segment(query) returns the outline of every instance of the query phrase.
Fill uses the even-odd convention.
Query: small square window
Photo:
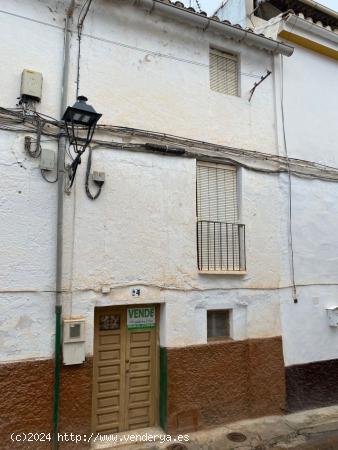
[[[74,324],[70,325],[70,338],[74,339],[75,338],[80,338],[81,326],[78,322],[77,324]]]
[[[113,315],[104,315],[100,316],[100,331],[120,330],[120,316],[119,314],[115,314]]]
[[[221,340],[230,338],[230,310],[208,310],[207,313],[207,336],[208,340]]]

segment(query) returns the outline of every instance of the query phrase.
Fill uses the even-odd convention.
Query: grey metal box
[[[44,170],[50,170],[48,171],[54,170],[56,163],[56,153],[54,150],[48,149],[42,149],[41,151],[40,164],[40,168]]]

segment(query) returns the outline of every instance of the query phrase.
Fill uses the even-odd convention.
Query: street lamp
[[[69,189],[71,188],[74,181],[77,168],[81,161],[81,156],[89,145],[91,141],[98,121],[102,115],[96,112],[94,108],[86,103],[88,99],[84,96],[79,96],[73,106],[68,106],[62,118],[65,123],[69,142],[73,147],[75,152],[77,155],[71,164],[69,170],[69,178],[70,180]]]

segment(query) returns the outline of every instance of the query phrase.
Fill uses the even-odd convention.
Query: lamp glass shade
[[[85,127],[90,127],[95,126],[98,121],[102,115],[96,112],[94,108],[86,103],[88,99],[83,96],[79,96],[77,100],[73,106],[67,108],[62,118],[67,124],[72,124],[79,125]]]

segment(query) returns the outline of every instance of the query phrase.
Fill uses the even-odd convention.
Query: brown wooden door
[[[142,305],[135,307],[97,308],[95,313],[93,397],[93,432],[107,434],[153,426],[156,425],[158,396],[158,309],[155,309],[156,321],[154,328],[142,328],[128,329],[127,318],[128,310],[136,309],[141,310],[148,307]]]

